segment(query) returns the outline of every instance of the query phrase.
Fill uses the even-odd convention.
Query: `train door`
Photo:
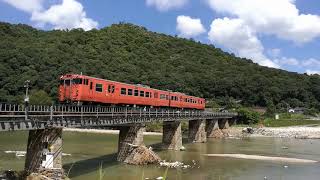
[[[154,94],[154,100],[153,101],[155,102],[155,106],[159,106],[159,95],[157,91],[155,91]]]
[[[115,85],[113,84],[109,84],[106,91],[106,96],[108,97],[107,100],[108,98],[108,103],[112,104],[116,103],[115,100],[116,99],[115,96]]]
[[[71,101],[72,93],[72,79],[64,79],[64,90],[65,100],[67,101]]]
[[[90,100],[93,100],[94,96],[94,92],[93,87],[94,85],[92,81],[90,81],[89,84],[89,94],[88,95]]]

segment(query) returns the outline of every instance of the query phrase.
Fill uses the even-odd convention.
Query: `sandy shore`
[[[244,133],[241,131],[245,128],[241,127],[234,127],[230,128],[230,135],[234,137],[241,137],[245,136],[254,137],[272,137],[287,138],[308,139],[320,139],[320,127],[300,127],[296,126],[294,127],[287,127],[271,128],[267,127],[261,128],[253,128],[254,131],[253,134]]]
[[[119,134],[119,130],[113,130],[97,129],[86,129],[70,128],[64,128],[63,131],[71,132],[75,132],[90,133],[94,133],[111,134]],[[147,135],[162,135],[162,133],[156,132],[145,132],[142,134]]]
[[[306,159],[290,158],[286,157],[282,157],[266,156],[256,155],[238,154],[203,154],[204,156],[213,157],[225,157],[229,158],[246,159],[256,160],[273,161],[283,162],[292,163],[317,163],[318,161]]]

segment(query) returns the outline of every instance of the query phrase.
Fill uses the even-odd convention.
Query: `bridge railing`
[[[24,105],[8,104],[4,104],[0,103],[0,118],[5,118],[12,117],[16,118],[23,117],[26,119],[33,117],[49,117],[51,121],[53,118],[58,117],[63,119],[67,117],[78,117],[82,118],[89,117],[97,117],[95,118],[104,117],[125,117],[123,118],[130,117],[204,117],[202,118],[211,117],[232,117],[238,115],[235,113],[212,112],[208,112],[197,110],[184,109],[184,110],[161,108],[145,108],[125,107],[127,106],[121,107],[93,106],[87,105],[82,106],[70,105],[54,105],[50,106],[36,105],[30,105],[26,108]]]

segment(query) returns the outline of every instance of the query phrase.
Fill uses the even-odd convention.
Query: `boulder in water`
[[[158,163],[162,160],[161,159],[155,152],[153,152],[151,148],[147,148],[146,146],[138,146],[134,148],[129,155],[125,160],[124,162],[129,164],[138,165],[144,165]]]

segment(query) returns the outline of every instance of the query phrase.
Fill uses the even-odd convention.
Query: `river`
[[[225,153],[237,153],[255,155],[278,156],[308,159],[320,161],[320,140],[283,139],[277,138],[260,138],[232,139],[209,139],[207,143],[195,144],[184,144],[186,151],[157,151],[161,158],[170,161],[180,161],[187,164],[192,165],[192,168],[184,169],[170,169],[168,172],[168,179],[189,180],[261,180],[265,179],[272,180],[320,180],[320,163],[305,164],[301,164],[255,160],[238,159],[218,157],[211,157],[203,156],[202,154]],[[102,164],[102,170],[104,174],[103,179],[131,180],[146,178],[154,179],[164,174],[166,168],[155,165],[145,166],[135,166],[122,164],[115,161],[117,148],[118,135],[69,132],[63,132],[63,143],[64,152],[72,155],[63,157],[65,171],[69,173],[70,178],[76,180],[99,179],[99,168]],[[24,165],[24,157],[16,157],[15,154],[7,154],[3,151],[14,150],[18,150],[22,151],[26,149],[27,136],[27,132],[17,131],[19,132],[8,132],[0,133],[0,172],[7,169],[22,170]],[[145,136],[145,142],[147,145],[160,143],[162,136]]]

